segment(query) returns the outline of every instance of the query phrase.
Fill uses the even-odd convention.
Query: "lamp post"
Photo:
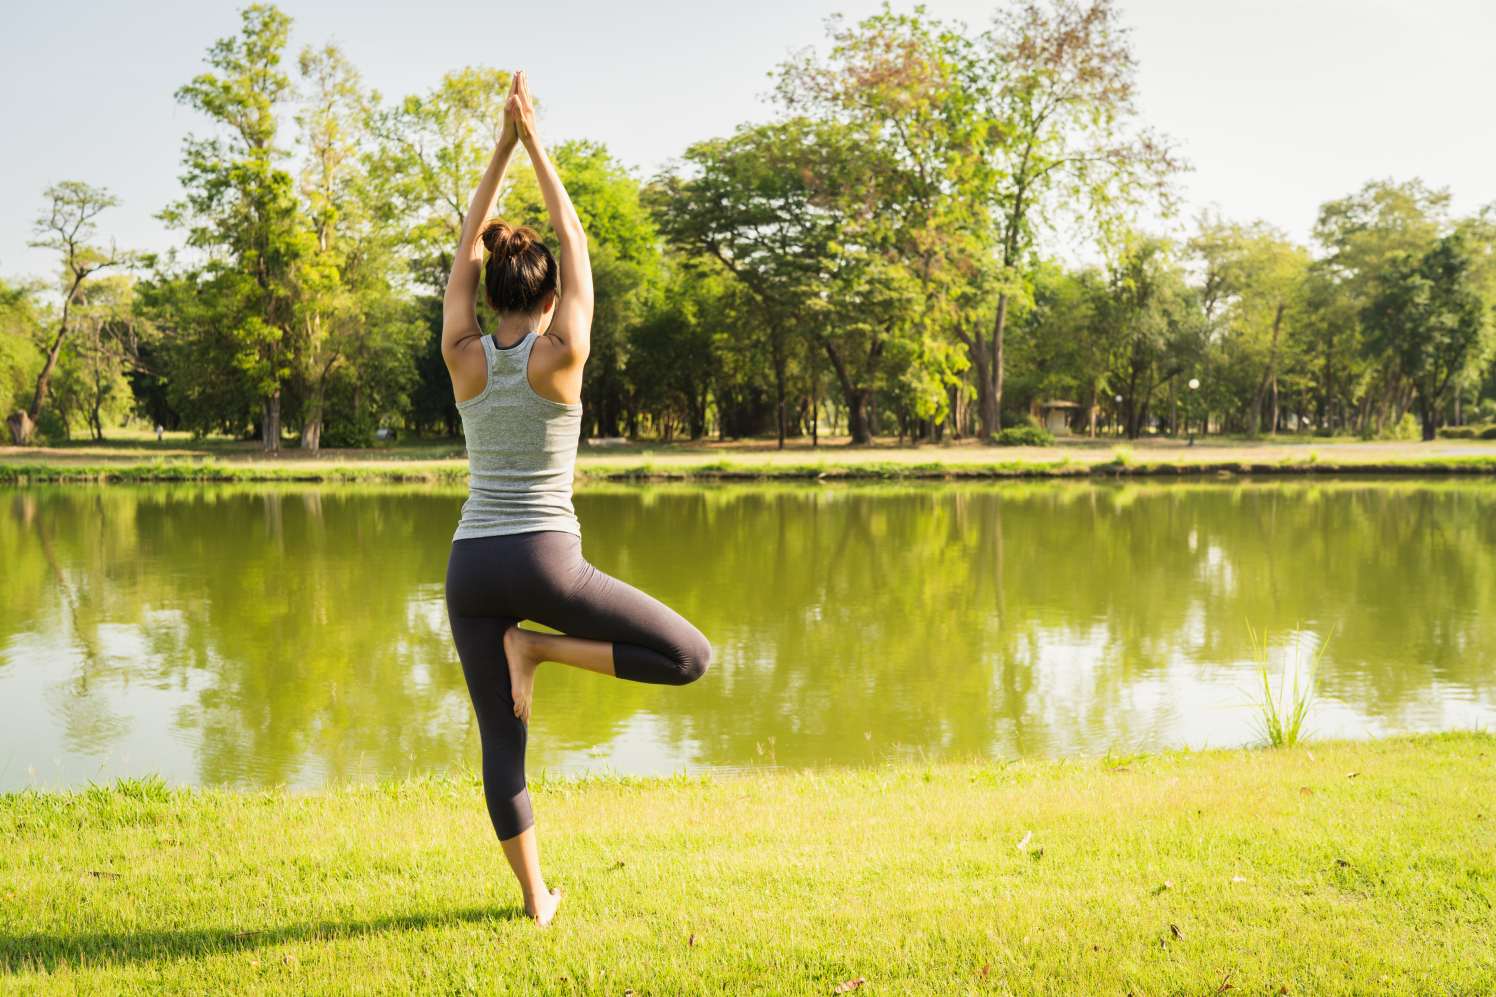
[[[1200,384],[1199,378],[1191,378],[1188,382],[1188,386],[1191,391],[1189,409],[1191,413],[1194,410]],[[1192,447],[1194,444],[1194,433],[1193,424],[1188,424],[1188,441],[1187,445]],[[1187,412],[1187,423],[1189,423],[1189,412]]]
[[[1122,431],[1121,407],[1123,400],[1123,396],[1119,393],[1115,395],[1116,409],[1116,417],[1118,429],[1118,436],[1120,436]]]

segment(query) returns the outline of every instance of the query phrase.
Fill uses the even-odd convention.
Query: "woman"
[[[526,912],[542,926],[552,921],[562,892],[547,889],[541,871],[523,765],[535,673],[541,662],[556,662],[639,682],[683,685],[700,677],[710,663],[711,647],[700,631],[664,604],[598,571],[584,560],[571,493],[581,411],[580,397],[593,309],[593,289],[586,237],[572,204],[538,137],[526,76],[514,74],[497,145],[467,212],[445,295],[442,346],[470,456],[470,489],[454,536],[446,579],[447,612],[481,733],[484,791],[491,820],[523,893]],[[488,219],[511,154],[521,142],[530,157],[560,246],[559,281],[557,261],[533,230]],[[487,299],[499,316],[496,330],[485,336],[477,321],[474,297],[481,267]],[[518,628],[527,619],[563,632],[556,636]]]

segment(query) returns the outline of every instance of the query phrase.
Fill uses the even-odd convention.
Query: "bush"
[[[1468,426],[1452,426],[1440,427],[1437,433],[1438,437],[1444,439],[1475,439],[1479,437],[1480,427]]]
[[[327,419],[322,431],[320,443],[323,448],[367,448],[373,445],[376,422],[372,417],[340,414]]]
[[[1053,444],[1055,440],[1052,434],[1040,427],[1031,425],[1006,428],[990,438],[992,443],[999,446],[1048,446]]]
[[[1484,440],[1496,440],[1496,425],[1492,425],[1484,429],[1480,435],[1480,438]]]
[[[1419,440],[1422,436],[1422,429],[1419,419],[1410,412],[1405,412],[1399,421],[1395,424],[1384,426],[1378,438],[1396,440]]]

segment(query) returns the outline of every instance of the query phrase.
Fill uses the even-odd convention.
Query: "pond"
[[[889,758],[955,759],[1104,754],[1253,743],[1261,684],[1253,636],[1265,637],[1273,676],[1293,661],[1316,663],[1311,737],[1496,726],[1496,481],[1327,479],[1271,482],[1074,482],[890,485],[585,486],[576,496],[588,559],[679,608],[715,642],[717,659],[705,680],[683,688],[636,685],[552,665],[541,670],[530,737],[529,774],[592,771],[642,774],[777,765],[866,764]],[[401,487],[75,485],[0,489],[0,789],[73,786],[156,772],[172,783],[311,786],[478,767],[477,733],[442,603],[445,561],[463,490]]]

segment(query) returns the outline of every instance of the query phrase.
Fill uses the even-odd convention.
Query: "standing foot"
[[[514,714],[528,726],[533,696],[534,675],[541,661],[536,635],[522,629],[516,624],[507,629],[502,640],[511,682]]]
[[[533,904],[527,900],[525,906],[526,914],[530,917],[541,927],[547,927],[555,915],[562,897],[562,891],[558,888],[553,888],[538,898]]]

